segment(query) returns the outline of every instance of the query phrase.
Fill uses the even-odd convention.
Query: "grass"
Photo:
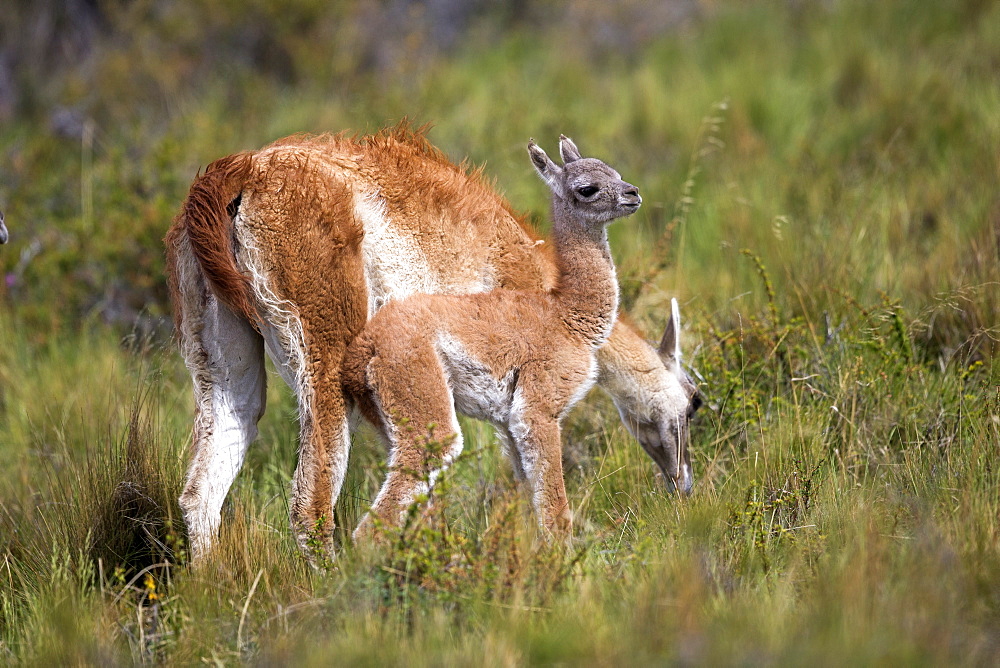
[[[1000,202],[997,198],[1000,14],[994,3],[842,2],[820,4],[718,3],[681,26],[607,51],[552,18],[532,28],[490,16],[447,50],[406,39],[394,59],[366,66],[363,21],[349,3],[333,11],[302,1],[286,16],[253,2],[249,14],[272,23],[266,68],[245,50],[243,13],[193,3],[181,9],[141,2],[115,13],[79,68],[31,63],[51,68],[0,129],[0,196],[13,243],[0,249],[0,568],[0,658],[16,663],[329,663],[386,664],[656,663],[990,665],[1000,656],[1000,331]],[[317,572],[298,555],[288,525],[288,489],[298,444],[294,402],[273,372],[260,435],[228,500],[219,548],[201,569],[187,567],[184,529],[176,503],[183,479],[192,410],[188,377],[169,339],[160,239],[200,164],[291,132],[376,128],[404,116],[436,122],[430,138],[453,156],[481,162],[511,200],[545,226],[545,197],[523,155],[528,136],[550,142],[561,131],[615,164],[645,195],[641,213],[612,227],[612,243],[630,316],[654,337],[672,295],[681,299],[684,349],[708,399],[693,428],[695,495],[683,500],[662,493],[652,464],[621,426],[609,399],[595,391],[572,414],[564,430],[568,489],[576,520],[576,542],[566,551],[544,546],[487,426],[463,420],[467,451],[436,490],[435,504],[380,550],[343,547],[336,562]],[[336,516],[338,540],[343,544],[385,475],[384,455],[369,431],[359,432]],[[58,104],[92,119],[94,135],[50,132],[48,110]],[[207,49],[201,61],[183,57],[194,45]]]

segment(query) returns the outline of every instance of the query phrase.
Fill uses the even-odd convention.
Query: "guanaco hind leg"
[[[452,396],[443,367],[429,344],[424,347],[408,350],[385,350],[369,362],[367,369],[367,381],[371,403],[379,413],[380,430],[388,442],[390,452],[389,469],[386,479],[369,512],[361,521],[354,533],[354,540],[360,542],[376,535],[375,518],[389,526],[397,525],[417,497],[427,492],[440,472],[461,453],[463,444]],[[413,382],[413,371],[420,369],[419,382]]]
[[[346,476],[350,444],[349,421],[350,408],[341,388],[339,375],[310,369],[299,393],[300,437],[298,460],[292,482],[291,521],[299,546],[311,558],[333,556],[334,506]]]
[[[333,555],[334,506],[346,475],[350,443],[349,416],[351,408],[340,384],[340,366],[345,346],[335,332],[338,323],[321,317],[304,318],[287,306],[292,302],[276,297],[261,272],[256,271],[253,278],[260,303],[261,319],[258,323],[267,353],[281,376],[297,396],[300,426],[299,450],[296,469],[292,481],[290,520],[300,548],[311,558],[324,558]],[[253,268],[255,258],[251,255],[248,262]]]
[[[180,286],[183,314],[179,337],[186,364],[192,376],[196,403],[191,459],[183,492],[179,500],[188,529],[192,559],[197,560],[209,551],[219,528],[223,502],[243,463],[248,446],[257,437],[257,423],[264,411],[266,398],[266,382],[262,339],[246,320],[218,301],[202,279],[182,281]],[[187,270],[197,269],[192,263]]]

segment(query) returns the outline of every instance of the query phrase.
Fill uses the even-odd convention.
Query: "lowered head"
[[[615,219],[629,215],[638,210],[642,200],[636,187],[622,180],[619,173],[600,160],[593,158],[583,158],[573,141],[562,134],[560,140],[560,154],[564,164],[559,168],[533,140],[529,141],[528,150],[534,167],[553,192],[555,207],[562,206],[575,218],[590,224],[603,226]]]
[[[625,425],[659,467],[669,491],[692,492],[693,482],[689,446],[689,427],[691,419],[703,401],[695,384],[681,364],[679,311],[676,299],[672,299],[670,317],[659,345],[654,352],[650,346],[649,369],[638,389],[608,378],[611,387],[618,386],[612,396]]]

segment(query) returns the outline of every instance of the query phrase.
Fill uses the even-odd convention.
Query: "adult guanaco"
[[[291,136],[257,151],[234,154],[213,162],[195,181],[166,238],[168,276],[178,342],[193,382],[195,405],[191,457],[181,502],[194,560],[208,552],[220,525],[222,504],[252,442],[265,407],[265,352],[297,396],[300,426],[298,463],[292,480],[291,521],[301,547],[319,537],[332,547],[333,509],[345,477],[350,443],[350,402],[342,390],[342,363],[347,346],[384,304],[415,294],[467,294],[501,288],[548,291],[555,287],[558,267],[548,247],[477,172],[451,162],[420,133],[402,125],[367,136]],[[692,482],[686,436],[689,413],[698,400],[695,386],[681,367],[675,344],[680,323],[671,316],[658,348],[619,319],[598,354],[597,384],[611,395],[626,426],[661,467],[668,484],[689,491]]]

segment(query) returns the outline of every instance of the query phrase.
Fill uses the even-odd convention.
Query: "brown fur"
[[[498,289],[489,293],[465,296],[415,296],[401,302],[391,302],[382,309],[350,346],[343,368],[345,388],[356,399],[367,420],[377,426],[394,453],[393,468],[402,471],[425,471],[427,452],[423,446],[428,425],[434,425],[433,438],[444,442],[461,436],[453,430],[452,388],[436,350],[435,334],[445,330],[479,353],[476,360],[485,366],[494,378],[515,377],[511,392],[520,389],[533,410],[525,418],[531,422],[530,442],[509,445],[514,467],[524,479],[521,447],[539,455],[549,473],[542,476],[544,503],[537,511],[543,528],[557,535],[566,535],[572,526],[562,478],[559,420],[569,408],[574,389],[585,383],[590,372],[589,341],[568,328],[560,326],[561,310],[555,295]],[[393,525],[412,497],[419,479],[404,472],[386,483],[386,498],[372,510],[384,524]],[[358,535],[366,537],[372,527],[363,522]]]
[[[345,167],[359,171],[381,187],[383,195],[390,203],[402,203],[401,210],[409,210],[413,191],[433,193],[463,192],[461,199],[451,196],[430,202],[433,206],[450,210],[450,216],[473,225],[516,224],[533,242],[539,238],[524,216],[516,213],[504,199],[497,196],[480,169],[470,169],[467,164],[456,165],[426,139],[427,125],[415,130],[406,121],[369,136],[340,134],[294,135],[276,141],[257,152],[235,154],[212,162],[193,182],[183,206],[165,238],[168,256],[173,254],[180,234],[186,234],[193,252],[218,297],[253,323],[257,318],[248,278],[236,267],[231,206],[246,189],[279,182],[279,191],[297,185],[318,188],[300,195],[293,204],[297,210],[284,210],[281,215],[291,218],[299,214],[310,216],[323,209],[328,217],[336,213],[336,201],[323,201],[324,184],[315,182],[315,169],[309,162],[331,157]],[[529,255],[548,254],[547,246],[537,250],[498,254],[490,259],[506,269],[514,270]],[[176,304],[176,258],[168,258],[168,284]],[[455,254],[455,249],[440,248],[441,253]],[[277,203],[268,201],[267,206],[273,210]],[[504,271],[516,276],[517,271]],[[496,220],[498,212],[504,220]]]
[[[235,211],[230,206],[240,195],[252,168],[252,154],[241,153],[218,160],[210,164],[204,174],[197,177],[191,187],[181,212],[167,235],[166,242],[168,253],[174,253],[182,230],[189,242],[191,250],[203,269],[218,297],[252,323],[256,321],[249,281],[235,265],[232,220]],[[175,260],[168,258],[169,278],[172,295],[176,298],[176,285]]]
[[[460,238],[447,242],[428,227],[428,236],[421,239],[422,250],[440,261],[460,264],[464,262],[461,229],[468,229],[468,239],[479,238],[483,230],[493,230],[487,258],[490,265],[497,267],[502,275],[519,281],[515,287],[537,287],[540,276],[550,286],[555,278],[551,252],[546,244],[537,244],[539,236],[524,216],[514,211],[506,200],[498,195],[479,169],[472,169],[465,163],[455,165],[425,138],[427,126],[414,130],[405,122],[369,136],[341,134],[331,135],[297,135],[275,142],[258,152],[257,161],[266,164],[276,160],[286,164],[289,155],[300,155],[303,168],[297,175],[292,168],[281,172],[281,179],[310,178],[315,168],[304,164],[310,160],[318,162],[333,158],[341,167],[354,171],[377,186],[389,208],[407,218],[419,221],[430,215],[454,221],[451,234],[459,233]],[[273,182],[276,175],[268,173],[267,180]]]
[[[185,494],[185,514],[196,559],[207,550],[220,519],[214,507],[206,510],[210,453],[227,443],[223,426],[239,423],[249,439],[257,433],[250,418],[264,407],[257,382],[263,372],[262,343],[273,357],[291,344],[302,346],[302,367],[290,381],[299,398],[300,448],[291,501],[292,524],[303,547],[317,536],[314,529],[322,524],[322,540],[329,540],[333,505],[341,484],[349,443],[345,437],[349,404],[341,388],[341,364],[347,344],[363,328],[373,307],[363,254],[368,231],[354,206],[359,193],[376,192],[389,217],[426,261],[427,292],[464,293],[475,280],[484,286],[545,291],[556,286],[558,268],[547,244],[537,245],[537,236],[477,171],[450,162],[418,132],[403,125],[367,137],[332,135],[289,137],[256,151],[223,158],[198,177],[166,238],[168,274],[179,340],[194,382],[196,403],[193,456]],[[214,398],[220,388],[239,387],[242,382],[253,397],[236,396],[220,405]],[[234,331],[233,345],[219,347],[218,332]],[[255,292],[254,275],[266,280],[267,295]],[[644,379],[625,368],[617,375],[640,384]],[[300,339],[281,329],[289,323],[300,323]],[[224,494],[232,480],[219,478],[214,486]],[[246,327],[230,325],[234,318],[245,321]],[[392,260],[394,247],[386,246],[383,251]],[[253,406],[236,414],[246,400]]]
[[[390,448],[392,467],[371,512],[385,524],[396,523],[425,480],[413,473],[428,469],[425,430],[437,424],[433,437],[455,443],[447,454],[454,457],[462,446],[454,411],[490,420],[507,438],[515,470],[527,475],[541,526],[550,533],[567,535],[572,524],[561,471],[560,420],[596,379],[595,351],[609,337],[617,310],[617,285],[604,227],[613,219],[633,213],[639,206],[638,192],[600,161],[581,159],[570,139],[562,138],[563,156],[570,155],[564,168],[556,167],[535,144],[528,145],[537,168],[553,189],[554,232],[559,273],[557,287],[550,291],[517,291],[505,289],[464,296],[419,295],[389,304],[377,313],[349,347],[343,364],[345,389],[356,399],[368,420],[380,428]],[[582,181],[601,193],[589,199],[580,198],[576,191]],[[374,530],[371,516],[366,516],[355,536],[367,536]]]

